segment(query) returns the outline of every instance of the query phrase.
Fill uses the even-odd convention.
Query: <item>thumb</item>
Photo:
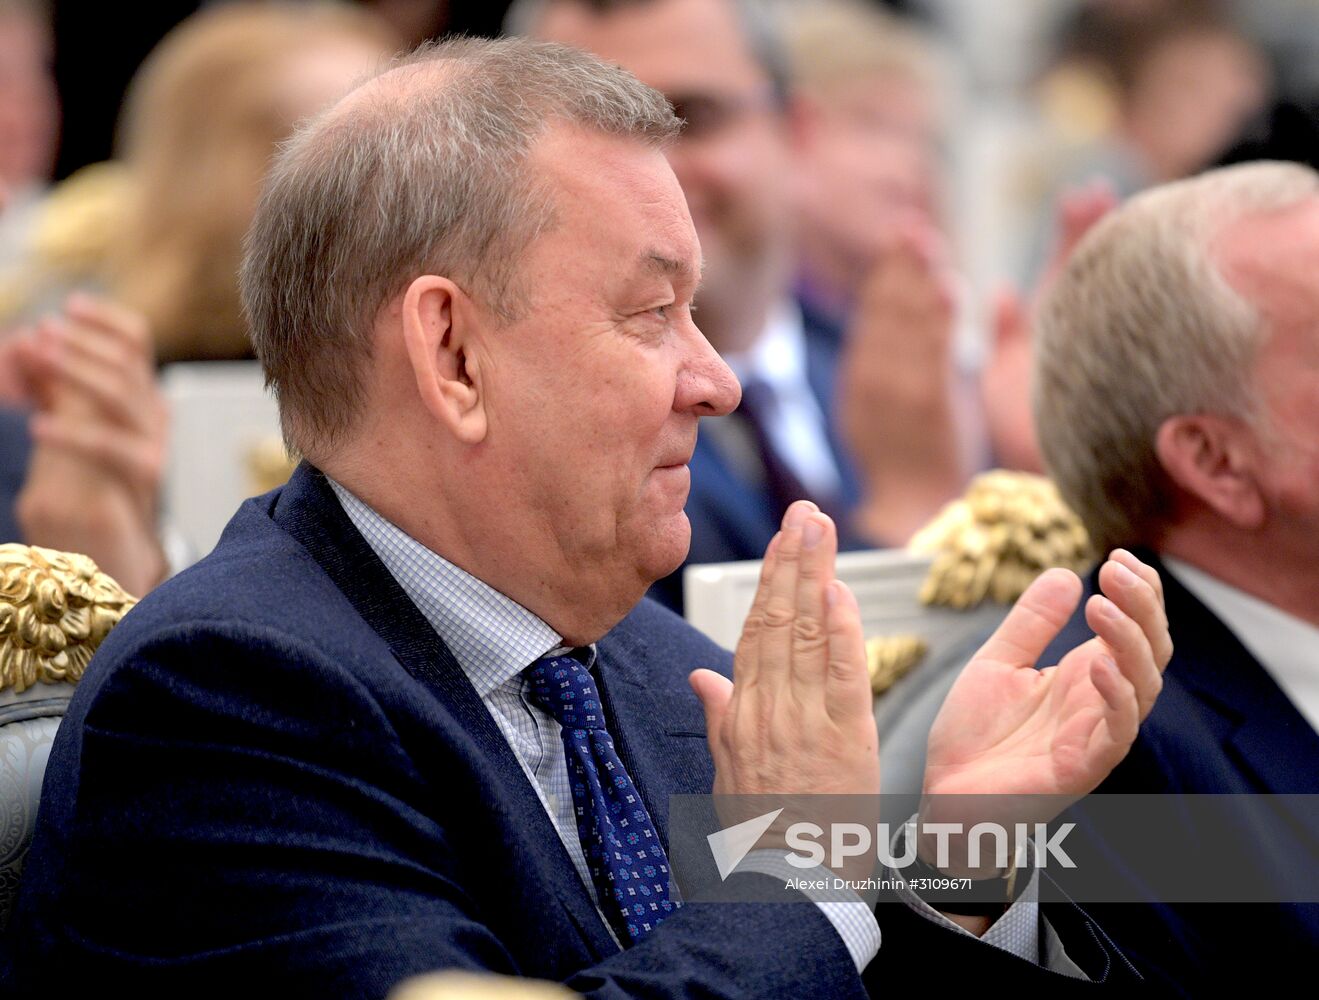
[[[733,683],[729,679],[714,671],[706,669],[698,669],[689,674],[689,683],[702,704],[706,719],[708,739],[713,743],[721,729],[723,720],[733,693]]]
[[[1018,667],[1032,668],[1075,611],[1081,596],[1080,579],[1068,569],[1054,568],[1043,572],[1019,598],[1001,624],[978,651],[975,657]]]

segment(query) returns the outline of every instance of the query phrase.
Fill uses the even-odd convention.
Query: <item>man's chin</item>
[[[656,524],[654,545],[645,569],[645,575],[651,583],[668,576],[680,568],[686,559],[690,549],[691,537],[691,525],[684,510]]]

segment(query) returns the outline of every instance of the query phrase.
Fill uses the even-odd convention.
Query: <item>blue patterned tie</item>
[[[561,724],[580,840],[601,906],[620,940],[629,944],[644,937],[680,904],[669,899],[669,870],[667,858],[641,797],[624,767],[606,727],[599,695],[589,670],[573,656],[544,656],[525,671],[532,699]]]

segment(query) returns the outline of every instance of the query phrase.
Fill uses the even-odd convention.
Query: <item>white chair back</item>
[[[258,362],[193,362],[168,365],[162,373],[162,382],[172,413],[172,430],[165,489],[165,507],[170,526],[182,536],[194,558],[200,558],[213,548],[226,524],[243,500],[261,491],[251,471],[252,456],[280,435],[276,402],[266,390]]]

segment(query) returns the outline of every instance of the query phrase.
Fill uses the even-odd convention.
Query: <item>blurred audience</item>
[[[1130,545],[1161,573],[1174,649],[1160,696],[1128,758],[1099,789],[1108,792],[1250,793],[1276,795],[1319,793],[1319,446],[1319,188],[1319,173],[1297,165],[1257,163],[1215,171],[1137,196],[1086,237],[1046,298],[1039,322],[1036,412],[1043,453],[1062,494],[1083,519],[1099,551]],[[1306,974],[1319,932],[1319,904],[1251,907],[1249,919],[1205,906],[1165,907],[1163,933],[1133,928],[1118,940],[1163,962],[1189,954],[1183,980],[1190,995],[1206,995],[1255,981],[1250,955],[1266,955],[1273,975]],[[1215,861],[1247,872],[1257,899],[1286,899],[1298,873],[1315,871],[1317,828],[1281,799],[1275,821],[1260,829],[1257,812],[1226,797],[1212,834],[1222,849]],[[1056,640],[1055,652],[1091,633],[1078,614]],[[1173,841],[1194,842],[1209,834],[1189,823]]]
[[[450,0],[358,0],[392,28],[402,47],[411,49],[424,42],[441,37],[449,27],[452,14]]]
[[[1058,201],[1052,254],[1033,292],[1027,298],[1009,284],[1000,288],[990,309],[988,356],[980,374],[980,396],[983,402],[986,434],[994,466],[1036,473],[1044,472],[1031,405],[1031,370],[1033,362],[1033,319],[1038,303],[1087,231],[1118,204],[1118,197],[1106,181],[1100,180],[1063,192]]]
[[[23,259],[0,293],[9,331],[2,343],[5,416],[0,441],[0,505],[6,538],[87,553],[131,592],[142,595],[168,574],[170,563],[159,540],[160,500],[168,418],[154,374],[154,360],[245,358],[250,352],[238,306],[236,275],[242,241],[271,151],[299,120],[336,98],[375,66],[392,45],[392,36],[366,12],[341,5],[241,2],[210,9],[186,21],[166,38],[138,73],[123,115],[120,160],[85,169],[36,204],[24,229]],[[7,2],[0,10],[0,43],[22,55],[4,63],[3,111],[5,183],[19,195],[35,186],[49,171],[56,115],[49,78],[49,35],[39,6]]]
[[[861,467],[876,473],[867,478],[864,501],[857,513],[859,529],[869,538],[900,545],[963,487],[980,460],[981,423],[973,380],[959,368],[955,350],[959,282],[942,231],[940,146],[944,95],[932,44],[912,25],[860,0],[812,0],[787,6],[785,24],[801,125],[797,164],[801,208],[798,238],[799,293],[812,335],[844,339],[838,402],[839,424]]]
[[[803,139],[798,161],[801,224],[797,243],[802,300],[839,324],[846,319],[875,263],[889,247],[899,223],[912,215],[938,226],[941,221],[941,132],[943,125],[942,88],[932,45],[914,26],[862,0],[810,0],[785,7],[784,35],[791,61],[793,88],[803,121]]]
[[[1082,174],[1102,173],[1124,195],[1153,184],[1188,176],[1212,164],[1264,104],[1270,90],[1270,70],[1261,50],[1213,0],[1166,0],[1139,4],[1102,1],[1083,4],[1065,32],[1059,71],[1088,76],[1097,89],[1110,95],[1112,113],[1108,132],[1082,153],[1073,169]]]
[[[0,269],[11,265],[19,254],[37,205],[49,182],[59,134],[59,107],[52,70],[52,35],[46,6],[38,0],[0,0],[0,181],[7,193],[7,208],[0,220]]]
[[[19,541],[88,555],[132,594],[143,595],[169,574],[169,561],[159,540],[159,501],[169,420],[155,377],[148,327],[140,315],[106,301],[75,292],[59,313],[45,318],[33,329],[10,336],[0,348],[0,492],[0,541]]]
[[[3,298],[23,300],[9,318],[32,318],[59,301],[72,286],[99,289],[145,316],[156,337],[160,361],[251,357],[239,310],[235,276],[241,245],[271,151],[299,120],[333,101],[376,65],[393,46],[393,35],[365,10],[340,5],[238,2],[204,10],[173,30],[145,62],[130,90],[121,124],[119,160],[81,170],[53,193],[36,225],[27,265]]]
[[[1021,249],[1014,271],[1028,285],[1038,281],[1055,251],[1054,207],[1067,192],[1101,179],[1121,199],[1152,185],[1185,177],[1212,166],[1267,104],[1272,78],[1268,61],[1254,40],[1243,33],[1225,5],[1212,0],[1084,0],[1064,23],[1051,64],[1033,89],[1045,129],[1038,142],[1026,145],[1015,166],[1020,178],[1011,197],[1018,220],[1018,244]]]

